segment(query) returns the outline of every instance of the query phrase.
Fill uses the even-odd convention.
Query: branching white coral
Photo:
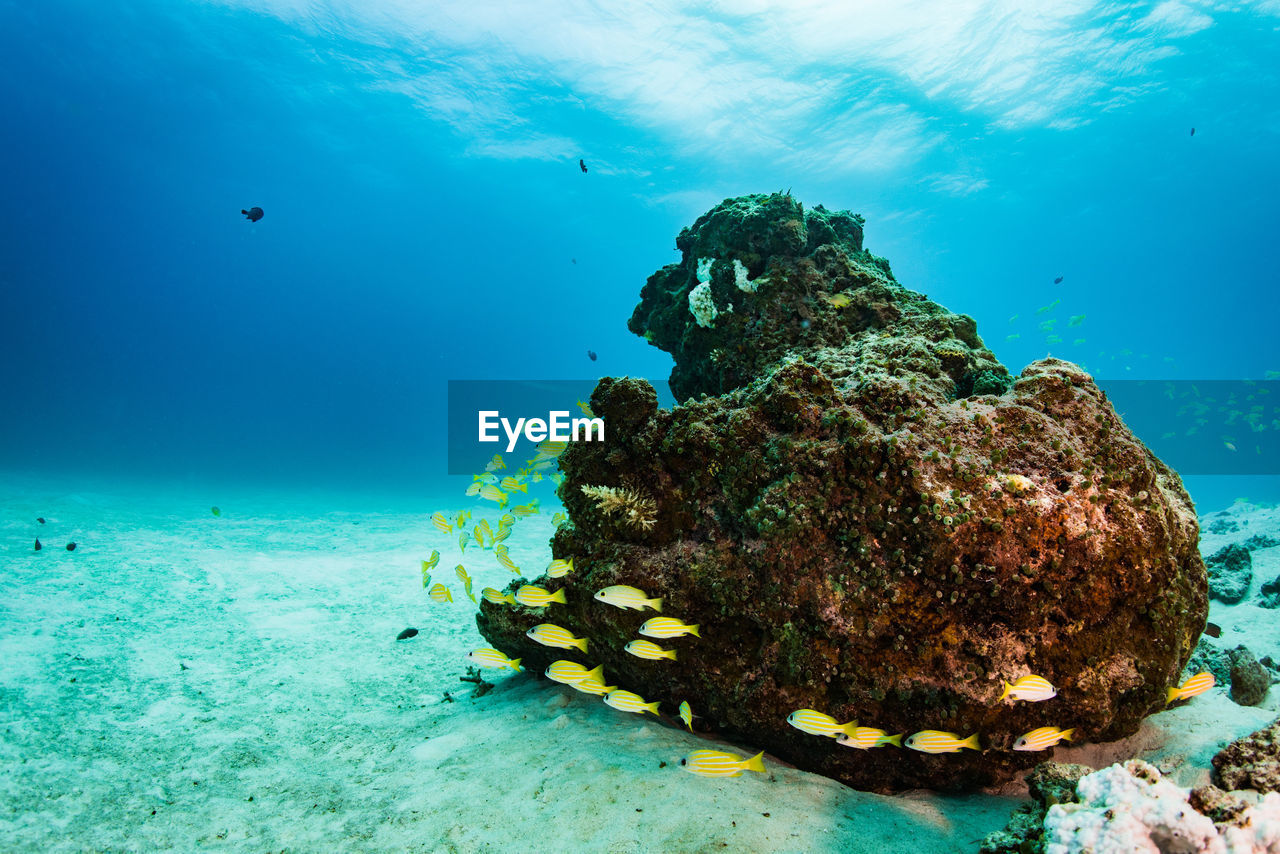
[[[637,529],[650,530],[656,522],[656,505],[653,499],[635,489],[598,486],[581,486],[582,492],[595,500],[597,509],[609,516],[620,515],[623,521]]]

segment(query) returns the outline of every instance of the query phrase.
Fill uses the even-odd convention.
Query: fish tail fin
[[[857,740],[858,721],[853,720],[839,727],[839,730],[847,735],[851,739]]]
[[[665,657],[666,657],[673,661],[677,660],[677,651],[674,649],[664,652]]]
[[[523,670],[521,666],[522,659],[517,659],[511,660],[511,668],[516,671],[519,672]]]
[[[603,665],[599,665],[594,669],[588,672],[583,681],[590,680],[600,682],[602,685],[604,682],[604,676]]]
[[[694,636],[700,638],[699,629],[701,624],[696,624],[689,627],[690,633]]]
[[[881,744],[892,745],[901,748],[902,746],[902,742],[903,734],[896,734],[891,736],[887,736],[881,739]]]
[[[648,703],[644,705],[644,709],[645,709],[651,712],[656,716],[660,716],[658,709],[659,705],[659,701],[653,701],[655,702]]]
[[[685,721],[689,731],[692,733],[693,732],[691,722],[691,720],[687,721]]]
[[[1167,704],[1175,701],[1180,695],[1179,689],[1175,687],[1170,687],[1167,692]]]
[[[575,643],[578,649],[585,654],[587,653],[588,638],[579,638]]]
[[[554,592],[554,594],[548,600],[552,602],[557,602],[561,604],[567,604],[564,589],[562,588]]]
[[[656,611],[661,612],[662,610],[662,598],[657,598],[649,600],[649,602]]]
[[[1004,689],[1000,697],[997,702],[1003,702],[1012,690],[1012,685],[1006,681],[1003,682]]]
[[[744,770],[748,770],[760,773],[764,773],[765,769],[763,762],[763,750],[761,752],[747,759],[744,765]]]
[[[242,216],[243,215],[248,215],[249,212],[247,210],[243,209],[241,209]]]
[[[1060,732],[1060,739],[1068,741],[1073,741],[1072,735],[1074,734],[1074,728]]]
[[[974,750],[981,751],[978,733],[975,733],[960,743],[960,746]]]

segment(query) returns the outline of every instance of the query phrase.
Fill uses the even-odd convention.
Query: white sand
[[[766,757],[769,774],[719,780],[696,777],[678,767],[688,750],[715,745],[659,719],[621,714],[593,698],[526,674],[486,672],[497,688],[477,699],[464,681],[467,651],[485,645],[455,574],[456,536],[441,536],[427,521],[431,511],[477,506],[468,501],[387,508],[367,499],[101,487],[78,493],[8,477],[0,495],[0,845],[5,851],[285,850],[289,851],[918,852],[974,851],[983,835],[1004,825],[1016,796],[866,795]],[[1216,747],[1275,718],[1274,695],[1263,709],[1240,709],[1219,692],[1152,719],[1129,745],[1059,749],[1055,758],[1100,765],[1136,754],[1174,769],[1180,782],[1202,772]],[[508,546],[531,578],[546,565],[551,509],[518,524]],[[433,576],[454,588],[455,604],[434,605],[421,588],[418,563],[434,546],[443,553]],[[513,575],[471,547],[463,561],[481,587],[503,587]],[[398,643],[392,639],[406,625],[419,628],[419,637]],[[37,534],[47,549],[31,552]]]

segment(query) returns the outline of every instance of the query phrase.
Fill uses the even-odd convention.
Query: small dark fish
[[[576,258],[571,258],[571,262],[576,265],[577,263]]]
[[[69,551],[73,551],[76,549],[77,545],[73,540],[66,545],[66,549]]]
[[[247,210],[243,209],[242,208],[241,213],[252,222],[256,222],[260,220],[265,216],[262,207],[254,206]]]
[[[1190,130],[1190,136],[1194,136],[1195,134],[1195,129],[1193,126]]]
[[[1221,635],[1221,627],[1211,622],[1207,622],[1204,633],[1214,638],[1219,638]]]
[[[587,354],[589,358],[593,362],[597,360],[597,354],[591,350],[587,350]]]
[[[43,547],[39,539],[37,538],[34,544],[34,550],[37,551],[41,550]]]
[[[1054,284],[1060,284],[1063,282],[1064,278],[1065,277],[1059,276],[1054,279]]]
[[[580,168],[583,173],[588,173],[588,168],[585,163],[581,158],[579,161]]]
[[[221,511],[218,506],[212,506],[211,511],[212,515],[216,517],[220,517]]]
[[[36,521],[40,524],[46,524],[46,521],[44,517],[38,517]]]
[[[396,638],[397,641],[411,638],[417,636],[420,632],[415,628],[409,627],[399,633]]]

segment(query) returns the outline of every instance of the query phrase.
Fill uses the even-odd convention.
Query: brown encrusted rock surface
[[[563,455],[560,494],[572,519],[553,538],[554,557],[576,559],[573,575],[536,582],[564,590],[569,604],[538,611],[484,602],[477,622],[489,642],[538,671],[559,657],[604,665],[607,681],[660,702],[667,714],[688,699],[701,726],[859,788],[884,791],[912,787],[964,789],[1008,779],[1047,755],[1010,750],[1018,735],[1042,725],[1076,728],[1076,742],[1124,738],[1163,703],[1204,626],[1208,592],[1195,515],[1178,478],[1130,434],[1089,376],[1070,363],[1050,359],[1030,364],[1014,382],[983,346],[971,321],[902,288],[836,229],[831,244],[778,240],[795,226],[730,215],[793,203],[780,195],[765,202],[732,200],[698,221],[715,233],[681,234],[687,258],[656,287],[652,277],[631,327],[675,347],[677,396],[727,391],[660,411],[648,382],[626,378],[601,380],[590,405],[608,424],[607,442],[572,445]],[[893,733],[932,729],[980,735],[984,752],[932,755],[891,747],[857,751],[787,725],[788,713],[806,707]],[[678,651],[678,660],[645,661],[623,651],[652,612],[624,611],[592,599],[596,590],[628,584],[664,601],[664,614],[701,625],[701,635],[656,642]],[[704,251],[714,254],[711,279],[739,266],[767,280],[704,328],[690,312],[685,275]],[[1046,676],[1060,692],[1050,702],[997,702],[1003,682],[1030,673]],[[590,638],[590,656],[538,646],[524,632],[545,620]],[[635,513],[613,512],[583,487],[611,487],[635,497]],[[665,303],[656,291],[680,286]]]
[[[1233,742],[1217,754],[1212,761],[1214,782],[1226,790],[1253,789],[1263,792],[1280,791],[1280,719],[1268,726]]]

